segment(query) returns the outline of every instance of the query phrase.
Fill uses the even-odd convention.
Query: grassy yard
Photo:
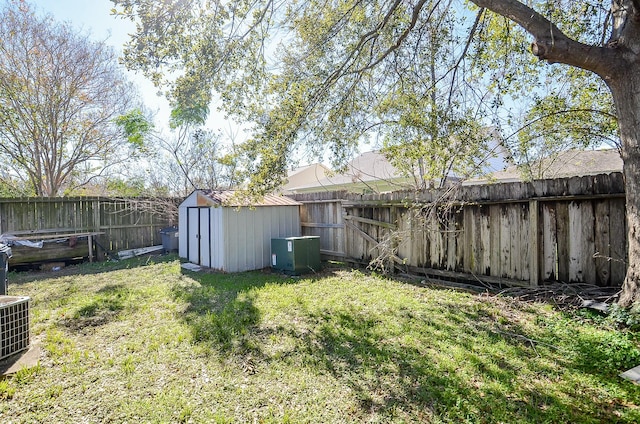
[[[640,422],[640,387],[619,378],[618,373],[640,363],[639,333],[616,330],[608,321],[585,313],[566,314],[543,304],[524,304],[513,299],[418,287],[354,271],[335,269],[315,278],[292,278],[261,272],[224,275],[182,271],[176,259],[153,263],[141,261],[86,265],[53,274],[10,274],[10,294],[32,296],[32,339],[39,341],[43,353],[39,365],[0,382],[0,422],[162,422],[266,423],[407,422]]]

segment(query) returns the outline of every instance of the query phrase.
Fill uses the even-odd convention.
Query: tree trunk
[[[624,165],[623,169],[626,197],[626,216],[628,244],[627,261],[628,266],[619,303],[622,307],[628,307],[636,303],[640,303],[640,64],[637,64],[622,75],[609,82],[609,86],[612,92],[617,111],[620,136],[622,147],[621,152]]]
[[[640,39],[640,0],[620,0],[611,2],[611,14],[613,21],[603,31],[611,30],[609,41],[602,46],[584,44],[568,37],[552,22],[521,0],[470,0],[480,7],[485,7],[517,23],[535,39],[532,45],[532,54],[551,63],[560,63],[592,71],[601,77],[610,88],[617,111],[626,196],[627,246],[627,272],[623,285],[619,304],[624,307],[640,303],[640,143]]]

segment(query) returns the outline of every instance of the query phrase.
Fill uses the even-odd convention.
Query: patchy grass
[[[32,296],[32,337],[41,343],[43,354],[39,365],[0,382],[0,422],[293,422],[640,422],[640,388],[617,377],[621,371],[639,364],[638,333],[620,330],[587,314],[568,315],[543,304],[522,304],[512,299],[417,287],[354,271],[334,269],[314,278],[290,278],[271,273],[215,274],[183,272],[175,259],[157,263],[138,261],[80,266],[59,275],[10,275],[10,293]]]

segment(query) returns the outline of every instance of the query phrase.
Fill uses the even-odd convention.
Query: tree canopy
[[[265,1],[255,2],[114,0],[114,13],[135,20],[138,28],[124,52],[125,63],[132,69],[144,71],[157,85],[164,87],[176,110],[199,111],[210,104],[215,91],[225,112],[254,124],[253,138],[247,143],[249,170],[257,188],[267,192],[279,183],[293,152],[303,146],[313,155],[321,156],[329,149],[336,165],[344,164],[362,141],[374,137],[389,148],[388,153],[400,167],[419,178],[417,186],[425,186],[425,180],[441,179],[454,169],[463,177],[480,169],[470,157],[483,158],[492,154],[496,147],[487,143],[499,133],[516,156],[547,151],[560,139],[557,131],[545,131],[556,123],[575,136],[583,120],[567,118],[575,114],[549,114],[544,111],[563,101],[566,112],[581,108],[583,115],[603,121],[598,136],[616,142],[611,123],[612,107],[603,82],[586,72],[569,72],[566,68],[547,70],[526,53],[527,37],[511,22],[467,2],[455,1]],[[537,2],[568,24],[576,34],[594,36],[603,7],[591,7],[585,18],[583,8],[570,7],[567,16],[557,12],[567,6],[560,2]],[[536,110],[513,111],[513,104],[539,105]],[[463,141],[452,147],[451,136]],[[539,125],[526,125],[526,120],[538,120]],[[540,82],[540,72],[552,83]],[[483,128],[494,127],[489,138]],[[581,87],[582,97],[575,96],[576,87]]]
[[[529,0],[412,0],[408,1],[356,0],[281,0],[199,1],[114,0],[114,13],[133,20],[138,27],[125,49],[124,61],[132,69],[142,70],[157,84],[165,89],[175,108],[203,110],[217,94],[225,111],[254,124],[252,136],[245,147],[254,189],[269,190],[280,182],[289,158],[299,145],[310,146],[311,152],[322,153],[328,146],[336,162],[341,164],[364,138],[381,136],[396,157],[406,155],[407,162],[425,175],[435,175],[429,165],[445,169],[466,168],[455,158],[486,154],[492,150],[480,129],[489,129],[497,140],[519,156],[538,155],[565,143],[584,145],[606,142],[619,148],[624,162],[629,236],[629,264],[622,304],[640,299],[640,177],[640,0]]]
[[[29,4],[21,1],[7,1],[0,13],[0,158],[10,170],[9,177],[25,182],[33,194],[47,196],[60,195],[86,183],[115,165],[125,162],[139,146],[140,140],[128,139],[116,122],[117,118],[131,111],[135,106],[135,89],[128,83],[112,49],[103,43],[92,41],[88,35],[81,34],[65,23],[58,23],[49,16],[40,17]]]

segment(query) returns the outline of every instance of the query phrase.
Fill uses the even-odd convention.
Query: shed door
[[[193,263],[208,267],[211,267],[210,244],[211,240],[210,227],[210,208],[201,208],[193,207],[188,209],[188,249],[187,256],[189,261]]]
[[[199,264],[206,267],[211,267],[211,238],[210,225],[211,221],[210,214],[210,208],[206,208],[204,209],[200,209],[200,235],[201,235],[199,239],[200,243],[200,260]]]

